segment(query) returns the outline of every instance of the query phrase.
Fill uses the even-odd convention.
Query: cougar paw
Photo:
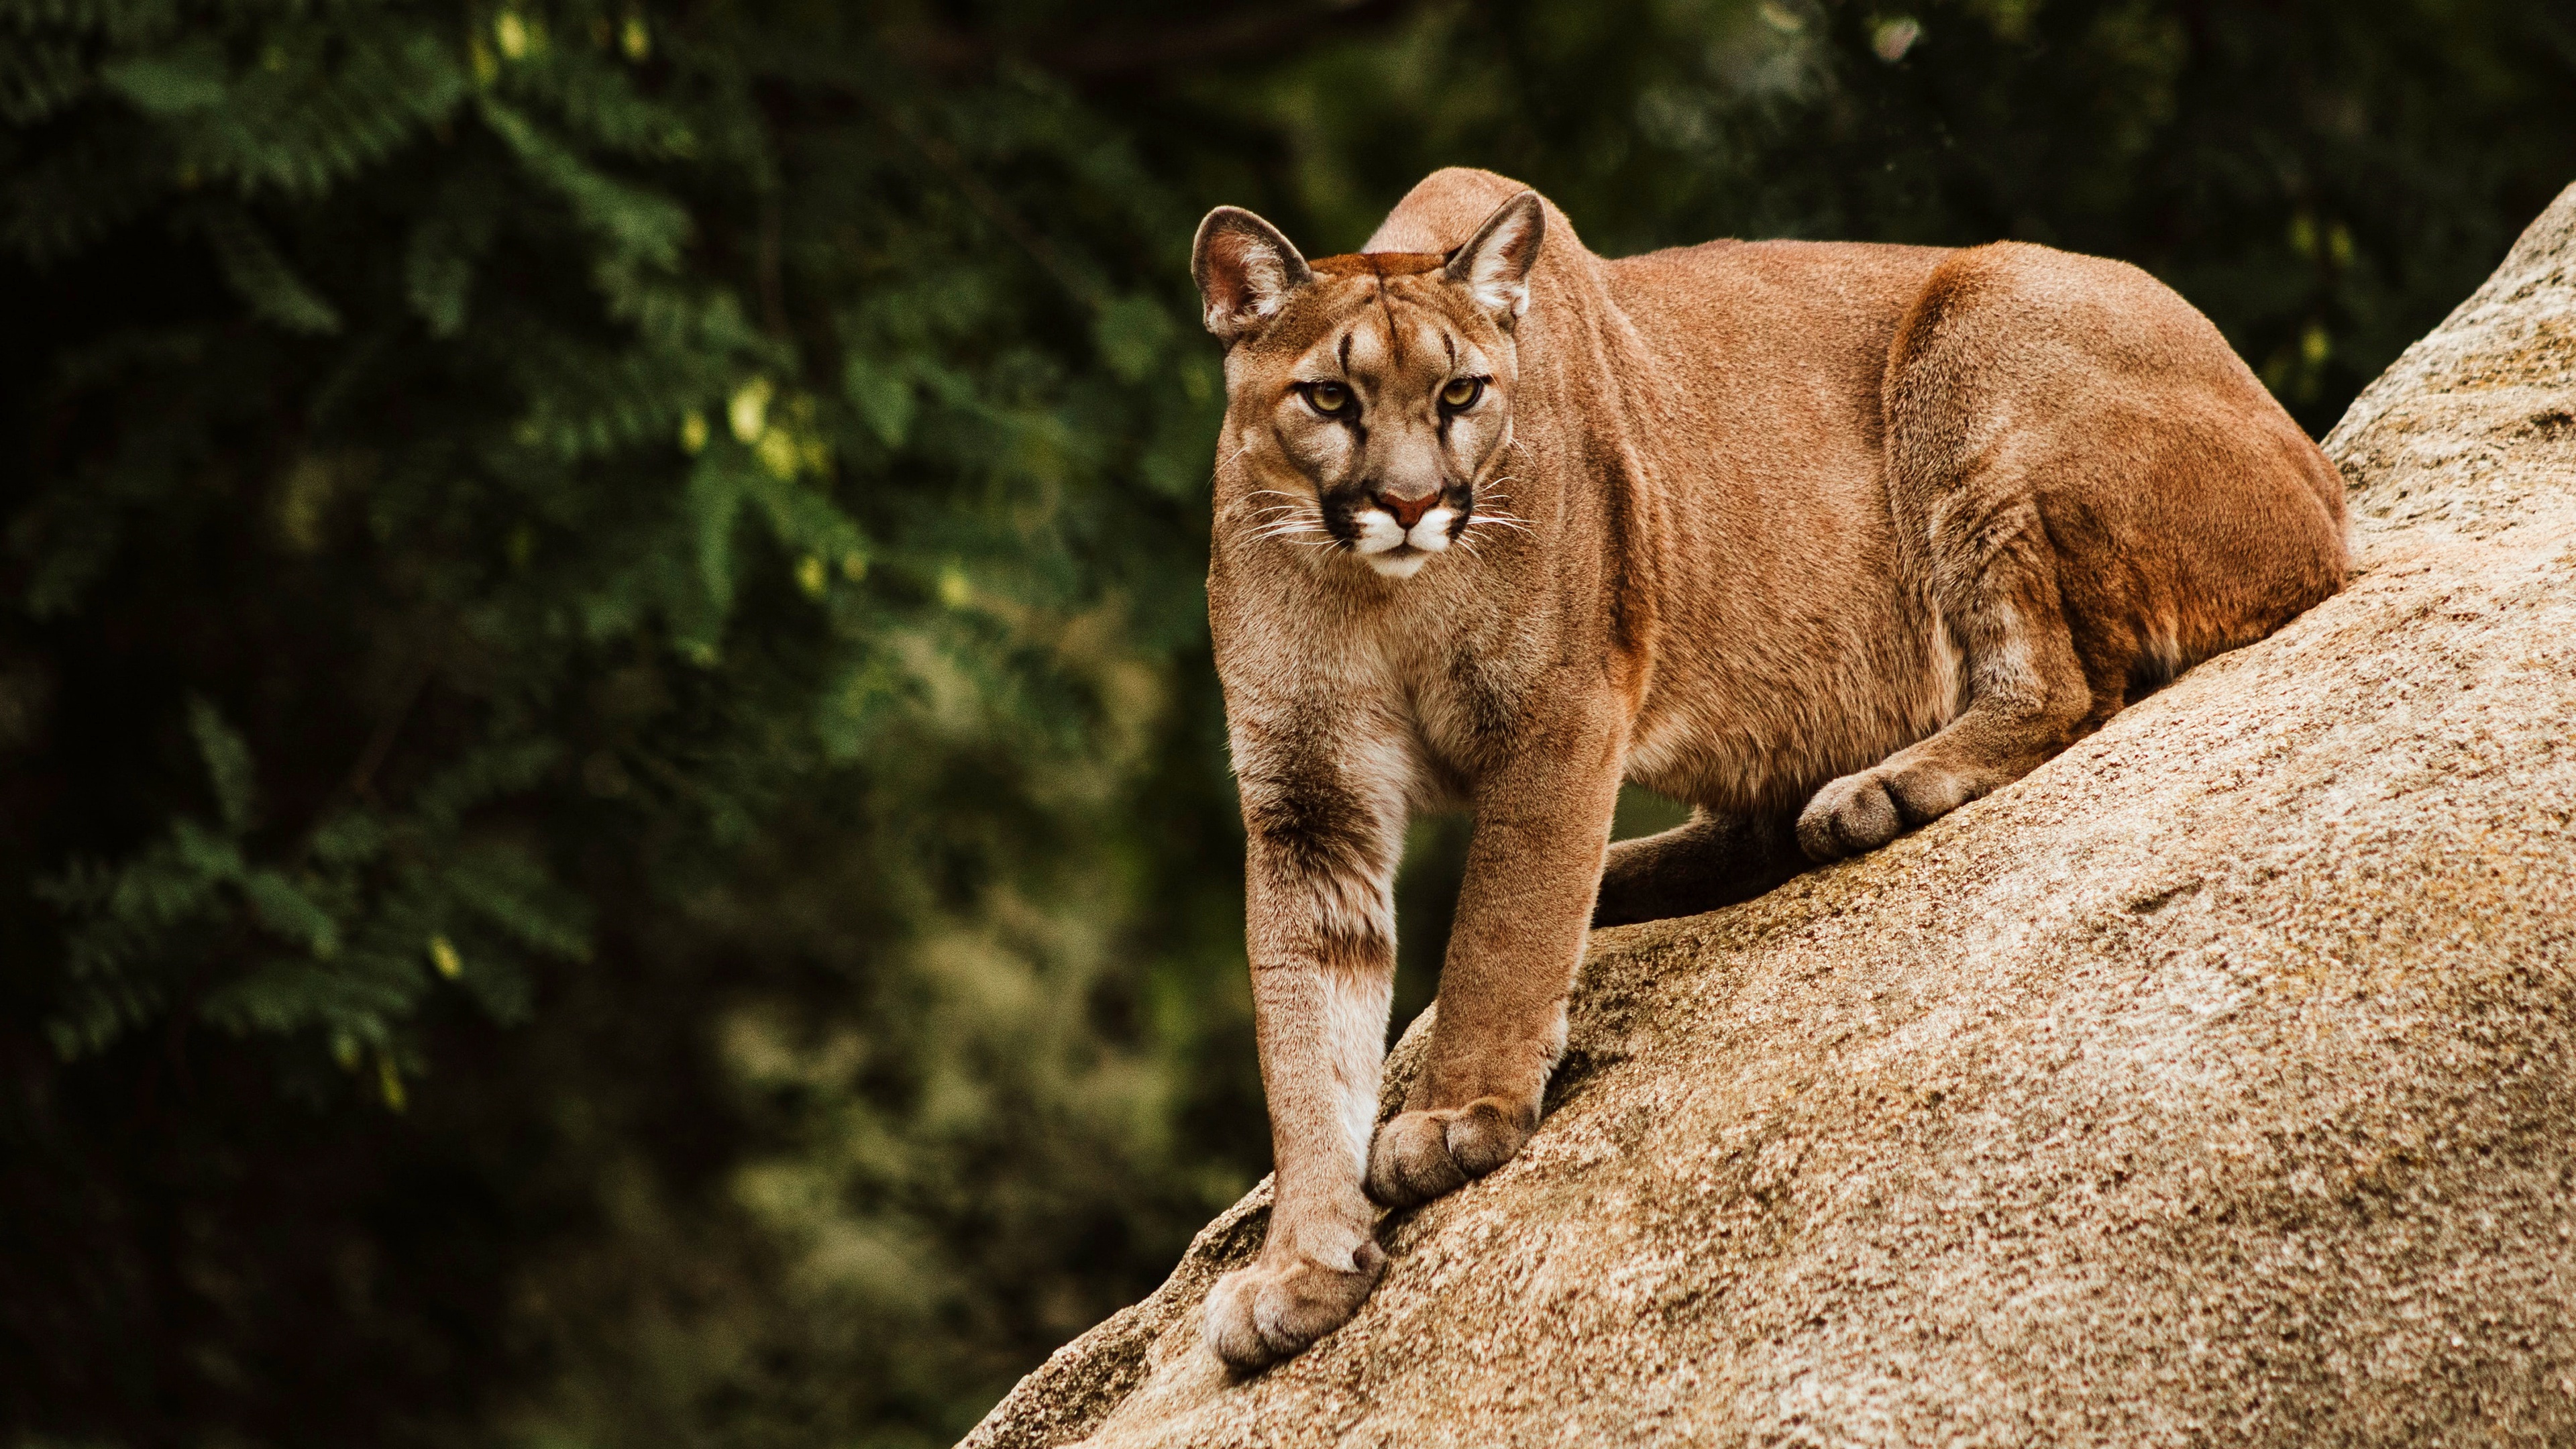
[[[1795,830],[1802,851],[1813,861],[1826,862],[1874,849],[1893,839],[1903,828],[1902,817],[1882,775],[1871,770],[1839,778],[1823,787],[1801,812]]]
[[[1516,1153],[1535,1128],[1535,1111],[1487,1096],[1463,1108],[1405,1111],[1383,1125],[1373,1141],[1365,1187],[1371,1198],[1388,1207],[1404,1208],[1440,1196],[1496,1169]]]
[[[1383,1272],[1387,1257],[1375,1241],[1363,1238],[1347,1268],[1329,1267],[1299,1256],[1264,1257],[1221,1278],[1205,1300],[1203,1330],[1207,1343],[1227,1365],[1239,1372],[1250,1372],[1295,1355],[1347,1321],[1366,1299]]]
[[[1882,846],[1904,830],[1931,822],[1983,792],[1981,777],[1929,759],[1901,765],[1891,764],[1837,779],[1822,788],[1803,810],[1795,826],[1803,852],[1816,862],[1826,862]]]

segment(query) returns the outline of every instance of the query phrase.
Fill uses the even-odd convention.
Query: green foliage
[[[398,1352],[351,1383],[299,1366],[296,1344],[356,1312],[410,1339],[469,1328],[513,1345],[508,1363],[441,1391],[440,1423],[619,1441],[682,1424],[729,1436],[744,1398],[810,1399],[811,1433],[943,1435],[1043,1346],[1115,1304],[1259,1159],[1185,1142],[1182,1118],[1242,1087],[1193,1088],[1187,1060],[1241,1026],[1223,855],[1133,811],[1149,789],[1224,834],[1191,556],[1216,389],[1173,258],[1192,218],[1065,89],[1033,73],[946,87],[888,69],[876,27],[852,17],[582,7],[77,7],[11,6],[0,200],[15,326],[5,678],[30,710],[11,742],[12,797],[36,803],[13,850],[11,1061],[48,1084],[12,1118],[13,1149],[103,1201],[189,1215],[184,1246],[107,1223],[55,1222],[48,1268],[6,1310],[51,1377],[15,1408],[20,1429],[140,1438],[210,1432],[292,1439],[420,1414],[434,1365]],[[290,1216],[406,1282],[445,1252],[483,1260],[466,1323],[279,1303],[303,1271],[198,1154],[285,1174],[344,1153],[349,1177]],[[494,1204],[453,1229],[388,1224],[380,1195],[426,1171],[441,1201]],[[603,1015],[650,1046],[604,1071]],[[331,1147],[263,1142],[283,1118]],[[110,1326],[171,1315],[137,1345]],[[92,1301],[67,1338],[43,1317]]]
[[[2007,234],[2133,258],[2198,300],[2312,427],[2471,286],[2576,164],[2576,28],[2548,7],[1959,1],[1903,13],[1809,0],[1314,6],[909,6],[0,0],[0,403],[8,421],[0,584],[0,1062],[0,1396],[7,1434],[97,1442],[946,1443],[1049,1347],[1150,1286],[1194,1225],[1264,1166],[1239,954],[1239,849],[1203,632],[1204,488],[1222,380],[1183,273],[1191,227],[1216,202],[1257,205],[1316,253],[1349,248],[1432,165],[1488,164],[1548,189],[1605,252],[1743,233],[1969,243]],[[1407,866],[1406,1002],[1424,996],[1462,832],[1433,823]]]

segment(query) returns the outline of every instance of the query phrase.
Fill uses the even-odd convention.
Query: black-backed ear
[[[1525,312],[1528,302],[1527,279],[1538,257],[1545,230],[1545,209],[1536,191],[1524,191],[1500,204],[1470,239],[1450,254],[1444,273],[1447,280],[1466,289],[1478,303],[1496,314],[1496,319],[1508,328]]]
[[[1237,207],[1220,207],[1210,212],[1199,227],[1193,247],[1192,272],[1203,298],[1206,330],[1228,344],[1259,329],[1295,289],[1312,279],[1308,263],[1280,231],[1254,213]]]

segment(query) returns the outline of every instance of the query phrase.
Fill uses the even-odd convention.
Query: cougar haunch
[[[2011,242],[1962,250],[1727,240],[1618,260],[1596,258],[1538,195],[1488,172],[1442,170],[1413,189],[1360,254],[1309,261],[1267,222],[1227,207],[1202,223],[1193,260],[1210,330],[1224,343],[1228,407],[1219,443],[1209,604],[1247,833],[1248,941],[1277,1176],[1266,1245],[1207,1300],[1206,1338],[1239,1370],[1293,1355],[1356,1313],[1385,1267],[1376,1215],[1448,1192],[1508,1161],[1535,1129],[1586,927],[1706,910],[1760,893],[1812,864],[1868,850],[2029,773],[2179,669],[2262,636],[2339,588],[2348,568],[2339,476],[2199,312],[2135,267]],[[1398,1116],[1374,1122],[1394,960],[1393,878],[1409,813],[1464,807],[1476,820],[1425,1064]],[[1693,805],[1689,824],[1610,847],[1610,816],[1623,778]]]

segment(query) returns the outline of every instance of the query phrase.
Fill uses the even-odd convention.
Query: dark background
[[[1484,164],[1542,187],[1605,254],[1734,234],[1966,243],[2011,236],[2135,260],[2207,310],[2304,425],[2322,433],[2361,384],[2468,292],[2576,168],[2576,18],[2565,5],[2454,3],[1512,3],[418,5],[0,0],[0,1432],[16,1445],[907,1445],[947,1443],[1049,1349],[1153,1285],[1193,1228],[1267,1167],[1241,963],[1239,847],[1200,596],[1218,364],[1184,275],[1191,228],[1211,204],[1255,206],[1316,255],[1352,248],[1425,170]],[[1424,822],[1407,866],[1402,1016],[1428,997],[1464,822]]]

